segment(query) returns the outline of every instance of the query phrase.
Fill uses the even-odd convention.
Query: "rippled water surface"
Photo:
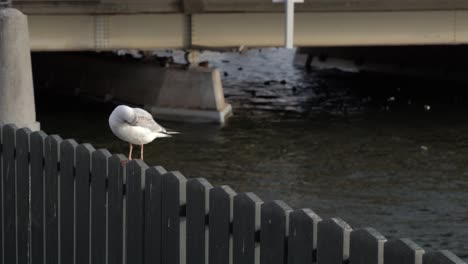
[[[356,228],[372,226],[388,238],[410,237],[427,250],[450,249],[468,261],[468,112],[465,105],[464,86],[460,84],[437,81],[359,74],[350,75],[335,72],[319,73],[292,67],[293,52],[279,49],[249,50],[246,54],[205,52],[202,57],[221,69],[227,101],[233,104],[235,114],[225,126],[201,124],[159,122],[163,125],[183,132],[172,139],[160,139],[145,147],[145,161],[151,165],[161,165],[168,170],[178,170],[188,177],[205,177],[215,184],[227,184],[239,192],[253,191],[265,200],[282,199],[295,208],[309,207],[323,218],[340,217]],[[38,95],[38,117],[45,131],[92,144],[97,148],[106,148],[115,153],[127,153],[128,146],[113,136],[108,128],[107,117],[114,106],[61,97],[54,104],[51,95]]]

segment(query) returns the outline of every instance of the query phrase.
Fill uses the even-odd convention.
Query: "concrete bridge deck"
[[[269,0],[131,0],[51,0],[47,1],[27,0],[16,0],[14,6],[29,15],[31,42],[31,48],[36,51],[60,51],[134,49],[147,50],[165,48],[229,48],[242,46],[257,47],[282,46],[284,42],[284,17],[282,4],[274,4]],[[388,1],[366,0],[325,0],[307,1],[296,5],[295,30],[295,46],[347,46],[392,45],[462,44],[468,43],[468,1],[404,0]]]
[[[136,13],[191,13],[232,12],[281,12],[283,9],[281,5],[275,4],[270,0],[14,0],[15,6],[23,10],[29,14],[112,14],[119,13],[123,14]],[[337,12],[360,11],[405,11],[438,10],[461,10],[468,9],[468,2],[463,0],[442,1],[434,0],[395,0],[391,1],[375,0],[317,0],[311,1],[306,0],[303,4],[297,5],[296,10],[299,12]]]

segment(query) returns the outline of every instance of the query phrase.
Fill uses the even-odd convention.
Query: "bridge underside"
[[[92,50],[136,49],[146,50],[166,48],[229,48],[242,46],[249,47],[268,47],[282,46],[284,42],[284,15],[280,13],[263,13],[201,13],[191,14],[175,13],[99,15],[89,14],[56,15],[36,14],[29,14],[31,43],[33,51],[69,51]],[[357,46],[380,45],[405,45],[464,44],[468,43],[468,10],[452,11],[346,12],[300,12],[295,15],[295,46]]]
[[[193,14],[198,13],[261,12],[269,13],[280,12],[284,10],[283,5],[275,3],[270,0],[14,0],[15,6],[20,9],[29,14],[112,14],[119,13],[123,14],[138,13],[178,13]],[[433,10],[468,10],[468,2],[464,0],[452,0],[448,1],[434,0],[394,0],[390,1],[372,0],[312,0],[296,5],[297,12],[334,12],[367,11],[410,11]]]

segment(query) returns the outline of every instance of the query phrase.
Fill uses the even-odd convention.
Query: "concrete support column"
[[[294,65],[296,66],[310,68],[312,59],[313,57],[312,55],[308,53],[308,49],[306,48],[297,48],[293,62]]]
[[[34,58],[35,62],[34,66],[40,82],[46,82],[50,85],[39,87],[50,92],[96,97],[101,99],[143,107],[151,112],[157,120],[170,120],[179,121],[224,123],[232,114],[232,106],[225,101],[220,71],[209,67],[187,67],[175,64],[170,67],[160,67],[157,62],[121,58],[110,56],[104,56],[100,54],[60,53],[35,53]],[[52,79],[48,74],[40,74],[46,69],[55,73]],[[82,81],[73,83],[69,81],[74,79]]]
[[[32,130],[38,130],[40,125],[36,120],[36,117],[32,74],[30,47],[27,17],[18,10],[11,8],[0,8],[0,121],[7,123],[13,123],[20,127],[28,127]]]

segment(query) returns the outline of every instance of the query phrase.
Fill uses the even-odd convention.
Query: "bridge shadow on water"
[[[281,198],[295,207],[309,207],[323,217],[341,217],[355,228],[373,226],[388,238],[410,237],[426,249],[449,249],[468,261],[468,210],[466,203],[468,194],[468,83],[374,74],[346,74],[334,71],[322,72],[308,71],[290,66],[274,66],[275,60],[268,66],[266,51],[249,51],[259,53],[254,59],[230,54],[207,53],[214,65],[222,70],[227,101],[233,104],[235,116],[224,125],[185,123],[159,121],[162,125],[183,132],[174,138],[157,140],[145,147],[145,161],[151,165],[160,165],[169,170],[178,170],[188,177],[205,177],[215,184],[228,184],[240,192],[253,191],[265,200]],[[88,99],[47,94],[37,87],[38,119],[45,131],[92,144],[97,148],[106,148],[115,153],[127,153],[128,146],[113,135],[108,127],[107,118],[115,105]],[[277,54],[278,60],[284,60],[283,54]]]

